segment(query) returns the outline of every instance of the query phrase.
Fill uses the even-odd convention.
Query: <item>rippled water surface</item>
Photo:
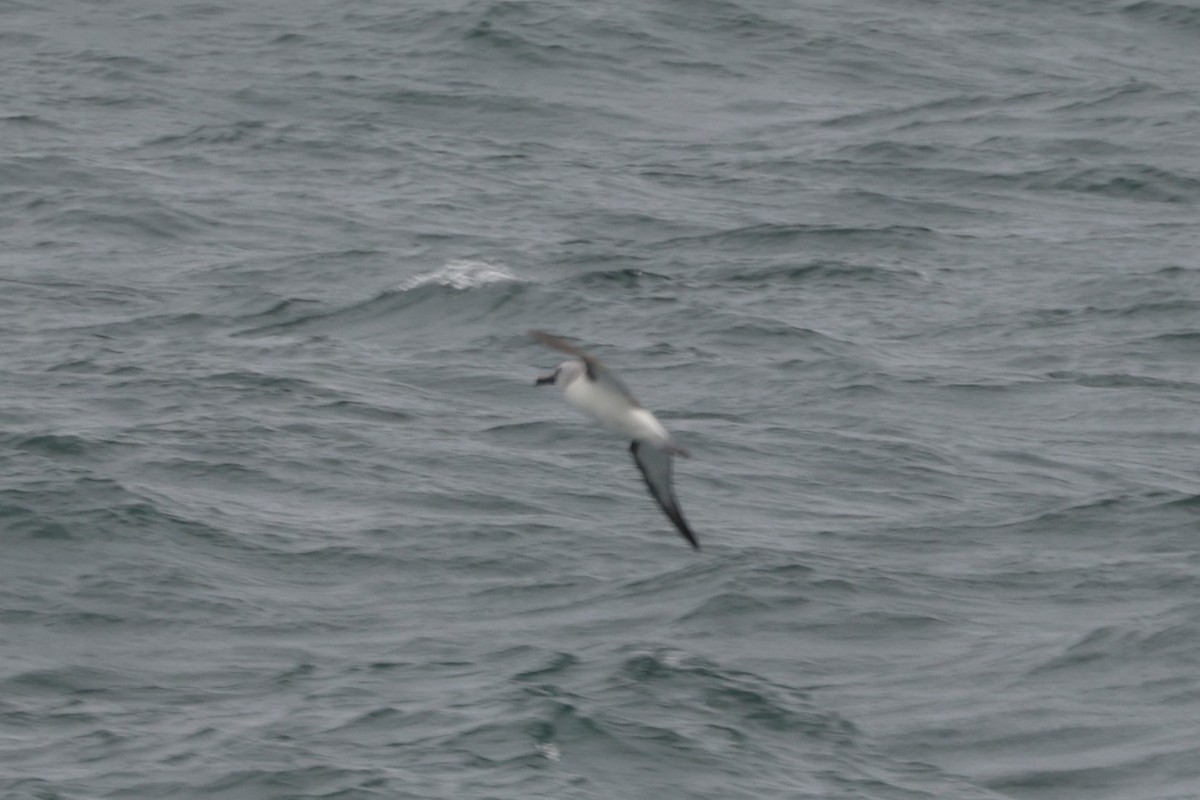
[[[786,798],[898,800],[1192,800],[1200,796],[1200,227],[1200,10],[1188,2],[787,2],[770,0],[352,2],[116,3],[0,3],[0,714],[0,798],[20,800],[115,798]],[[550,329],[594,350],[695,455],[676,464],[676,489],[705,549],[693,554],[648,497],[623,443],[532,382],[562,358],[526,337],[528,328]]]

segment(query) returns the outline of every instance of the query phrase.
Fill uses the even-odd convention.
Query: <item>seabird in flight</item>
[[[683,537],[696,549],[700,547],[697,538],[684,519],[672,486],[672,467],[674,454],[690,457],[689,451],[674,442],[665,428],[650,411],[641,406],[627,387],[606,368],[600,361],[561,338],[542,331],[531,331],[530,335],[543,344],[575,357],[562,363],[551,374],[536,378],[536,386],[553,385],[561,387],[568,400],[593,416],[610,428],[632,440],[630,450],[651,494]]]

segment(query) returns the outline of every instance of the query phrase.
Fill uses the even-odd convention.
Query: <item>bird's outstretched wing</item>
[[[634,405],[640,407],[640,404],[625,384],[612,373],[600,360],[562,338],[541,330],[530,330],[529,335],[541,343],[580,359],[584,363],[587,377],[594,382],[598,382],[603,384],[625,396]]]
[[[698,540],[685,521],[672,485],[672,453],[649,444],[635,440],[630,444],[630,451],[638,468],[641,472],[651,494],[680,533],[696,550],[701,549]]]
[[[536,330],[530,330],[529,335],[541,343],[565,353],[579,358],[585,365],[588,377],[593,380],[597,380],[597,374],[603,369],[603,365],[599,360],[562,338],[544,331]]]

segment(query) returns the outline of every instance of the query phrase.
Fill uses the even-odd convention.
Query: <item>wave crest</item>
[[[515,281],[516,277],[504,266],[473,259],[456,259],[448,262],[439,269],[413,276],[397,286],[397,291],[406,291],[425,285],[441,285],[460,290],[464,290],[501,282]]]

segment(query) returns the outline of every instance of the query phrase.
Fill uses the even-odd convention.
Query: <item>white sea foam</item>
[[[431,284],[447,286],[460,290],[470,289],[494,283],[516,280],[515,276],[504,266],[474,259],[455,259],[436,270],[416,275],[401,283],[397,288],[401,291],[407,291],[422,286]]]
[[[540,753],[546,758],[551,761],[558,762],[561,758],[561,753],[558,747],[553,742],[535,742],[535,746]]]

